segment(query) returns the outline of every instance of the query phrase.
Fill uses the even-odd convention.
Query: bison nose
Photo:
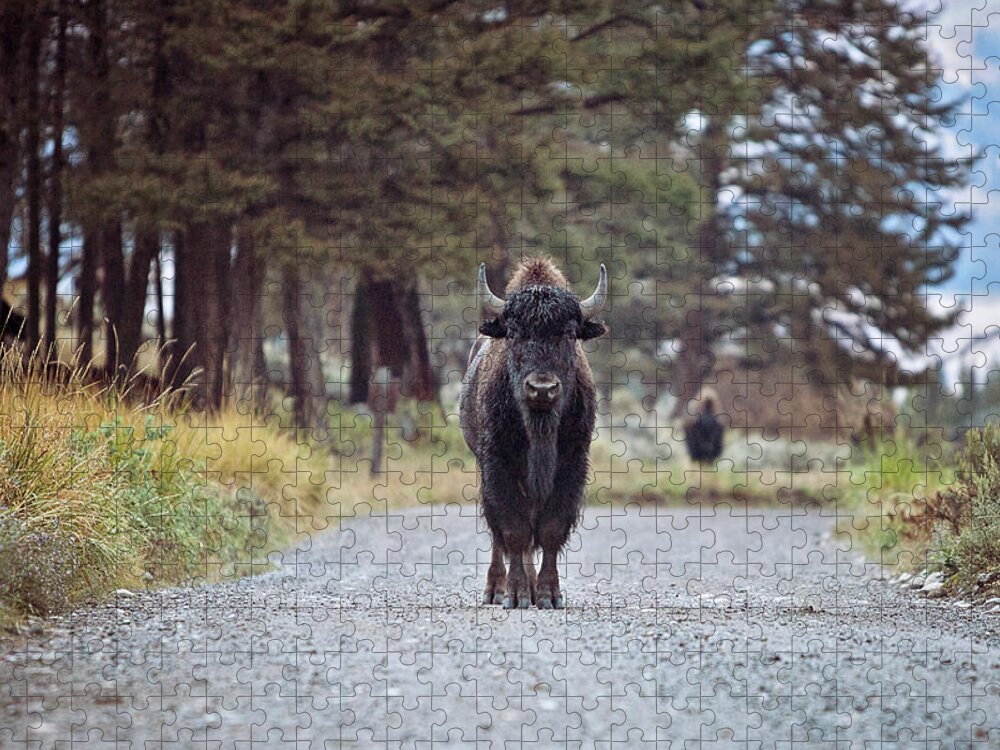
[[[558,377],[551,373],[533,373],[524,380],[524,392],[527,399],[534,402],[545,403],[551,403],[557,399],[561,390],[561,383]]]

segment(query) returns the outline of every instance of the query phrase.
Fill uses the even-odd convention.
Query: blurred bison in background
[[[606,326],[596,320],[607,299],[607,272],[602,264],[597,289],[583,301],[568,289],[566,277],[546,258],[533,258],[520,263],[507,287],[507,300],[495,296],[488,286],[484,264],[479,268],[478,291],[482,316],[481,335],[473,348],[460,399],[460,419],[464,437],[478,461],[481,474],[483,513],[493,540],[492,560],[487,576],[483,603],[525,608],[535,602],[540,609],[564,607],[556,560],[577,520],[583,496],[597,401],[594,380],[580,342],[605,334]],[[543,551],[541,570],[536,574],[533,554],[538,547]]]
[[[688,413],[692,416],[685,422],[685,441],[688,452],[692,460],[702,464],[714,462],[721,456],[723,447],[723,426],[716,415],[718,398],[714,392],[704,388],[699,399],[692,399],[688,406]]]
[[[0,340],[7,338],[11,338],[21,340],[25,340],[26,323],[25,318],[14,310],[6,301],[0,298]]]

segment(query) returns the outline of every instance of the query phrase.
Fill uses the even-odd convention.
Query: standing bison
[[[717,395],[711,390],[705,387],[699,399],[692,399],[688,406],[688,411],[692,416],[685,422],[685,441],[689,455],[693,461],[703,464],[714,462],[722,455],[724,429],[716,414]]]
[[[488,574],[483,603],[525,608],[534,603],[543,609],[564,607],[556,563],[579,514],[587,474],[590,442],[595,420],[597,390],[580,342],[603,335],[607,328],[596,320],[607,299],[607,271],[602,264],[596,292],[583,301],[570,291],[564,275],[546,258],[524,260],[508,284],[506,301],[493,294],[486,280],[485,265],[479,267],[478,292],[483,320],[463,384],[459,410],[463,436],[480,464],[483,512],[493,540],[492,559]],[[533,553],[540,547],[543,553],[541,569],[536,575]]]

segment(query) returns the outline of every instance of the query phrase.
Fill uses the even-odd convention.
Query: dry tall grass
[[[116,387],[91,383],[85,367],[61,367],[56,378],[51,367],[25,366],[19,353],[8,350],[0,356],[0,598],[7,615],[56,612],[89,595],[99,595],[115,588],[238,575],[268,567],[268,553],[286,543],[295,532],[304,530],[302,520],[330,516],[324,485],[325,458],[300,445],[273,420],[263,420],[231,410],[212,415],[174,408],[166,401],[137,405],[122,395],[133,383]]]

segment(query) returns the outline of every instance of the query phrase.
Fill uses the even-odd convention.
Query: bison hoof
[[[538,597],[537,605],[539,609],[564,609],[564,599],[561,593],[552,596],[544,595]]]
[[[483,597],[483,604],[488,606],[493,605],[501,605],[504,601],[504,595],[500,592],[492,592],[487,591]]]
[[[531,605],[530,596],[527,595],[516,597],[509,594],[503,599],[503,605],[504,609],[528,609]]]

